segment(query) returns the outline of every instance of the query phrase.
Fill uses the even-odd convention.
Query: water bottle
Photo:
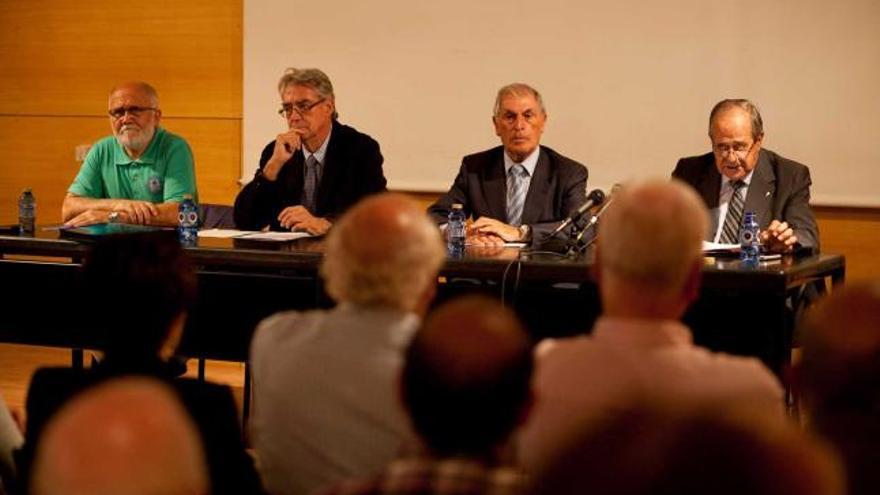
[[[36,200],[31,188],[25,188],[18,201],[19,215],[19,230],[21,234],[33,235],[35,231],[35,218]]]
[[[755,212],[744,212],[743,221],[739,233],[739,238],[741,249],[740,254],[740,258],[746,265],[756,265],[759,260],[760,251],[759,236],[758,238],[759,230]]]
[[[193,246],[197,245],[198,238],[199,214],[197,206],[193,200],[191,195],[187,194],[179,205],[178,212],[178,236],[182,245],[187,246]]]
[[[460,256],[464,252],[466,241],[466,217],[464,212],[463,205],[459,203],[454,203],[448,215],[448,221],[446,227],[447,248],[450,253],[455,256]]]

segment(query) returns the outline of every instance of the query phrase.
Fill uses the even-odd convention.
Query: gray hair
[[[327,238],[324,260],[319,270],[325,281],[327,293],[337,302],[350,302],[366,306],[384,306],[409,311],[415,309],[425,290],[436,282],[437,274],[445,259],[445,250],[437,227],[418,204],[400,194],[386,193],[372,196],[358,203],[335,224]]]
[[[702,240],[708,227],[708,214],[702,201],[692,188],[679,180],[654,179],[649,181],[628,185],[615,195],[615,200],[609,207],[599,229],[602,268],[625,280],[663,290],[678,290],[686,279],[695,261],[702,257]]]
[[[302,69],[289,67],[284,72],[278,83],[278,92],[282,93],[290,86],[296,85],[309,87],[316,91],[321,98],[331,100],[333,104],[333,119],[338,119],[338,113],[336,110],[335,97],[332,84],[328,76],[322,70],[315,68],[306,68]]]
[[[498,117],[500,113],[501,105],[501,101],[507,97],[519,97],[532,96],[537,102],[542,113],[546,115],[545,107],[541,96],[539,92],[528,84],[522,83],[511,83],[499,89],[496,98],[494,106],[493,116]]]
[[[724,99],[716,104],[710,112],[709,127],[709,135],[711,138],[712,125],[716,116],[720,113],[735,108],[741,109],[749,114],[751,126],[751,132],[753,140],[756,140],[763,136],[764,132],[763,127],[763,121],[759,111],[756,105],[747,99]]]

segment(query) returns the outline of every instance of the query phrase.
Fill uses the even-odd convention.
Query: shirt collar
[[[753,176],[757,167],[757,166],[751,170],[741,181],[745,183],[746,190],[750,184],[751,179]],[[731,185],[733,181],[726,176],[722,175],[722,186],[725,188],[732,189],[732,185]]]
[[[136,159],[133,159],[128,155],[123,147],[114,136],[115,151],[114,156],[114,163],[117,165],[125,165],[135,163],[153,164],[157,161],[158,145],[156,144],[166,132],[163,128],[156,126],[154,134],[144,153]]]
[[[521,162],[520,162],[527,171],[529,176],[533,175],[537,164],[540,152],[540,146],[538,146],[532,153]],[[503,151],[505,170],[508,174],[510,170],[516,163],[509,156],[506,151]]]
[[[311,152],[303,145],[302,148],[305,160],[309,160],[309,157],[314,156],[317,161],[322,164],[324,163],[324,159],[326,154],[329,141],[333,130],[331,125],[330,131],[320,147],[313,153]]]

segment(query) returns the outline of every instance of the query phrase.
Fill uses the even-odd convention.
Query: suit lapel
[[[497,155],[493,157],[491,165],[483,170],[481,180],[484,194],[490,214],[491,218],[506,220],[507,216],[506,209],[506,200],[507,188],[503,154],[503,146]]]
[[[758,225],[765,226],[772,220],[771,215],[771,204],[775,196],[776,184],[776,178],[767,154],[763,149],[759,153],[758,161],[749,185],[744,207],[745,212],[752,211],[756,213]]]
[[[529,184],[522,215],[522,224],[529,224],[538,222],[541,216],[542,210],[545,204],[545,200],[548,196],[548,191],[551,185],[549,179],[551,175],[550,170],[550,161],[547,153],[542,147],[539,151],[538,160]]]
[[[330,210],[330,205],[331,193],[336,189],[335,185],[338,181],[339,169],[337,165],[339,162],[337,155],[339,152],[338,146],[334,146],[339,140],[340,130],[334,120],[326,151],[323,162],[321,164],[321,177],[317,189],[316,206],[317,212],[311,212],[317,216],[319,212],[325,212]]]

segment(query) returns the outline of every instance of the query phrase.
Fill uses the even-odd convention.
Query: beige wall
[[[79,168],[73,149],[78,145],[91,143],[110,132],[106,111],[108,90],[121,81],[140,79],[152,83],[160,93],[164,127],[187,138],[193,148],[200,198],[207,202],[231,202],[238,189],[241,161],[242,4],[240,0],[206,0],[142,2],[136,8],[107,0],[36,0],[30,1],[0,0],[0,206],[0,223],[16,222],[16,198],[24,187],[33,187],[38,201],[38,223],[58,223],[62,198]]]

